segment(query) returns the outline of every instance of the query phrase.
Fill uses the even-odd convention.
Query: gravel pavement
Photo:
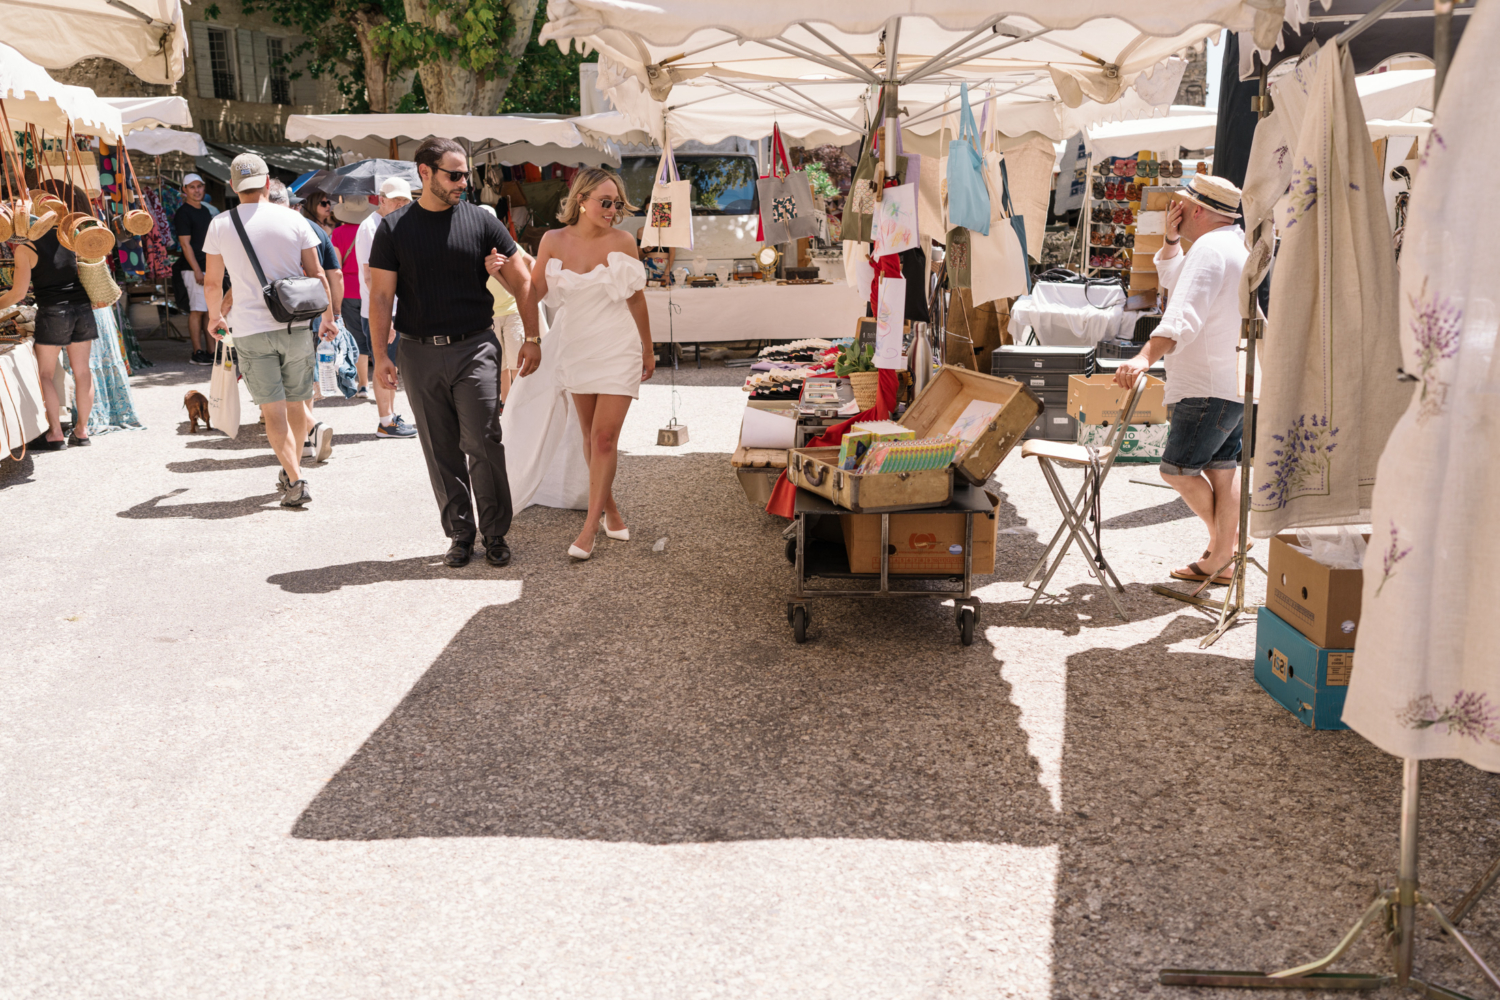
[[[815,602],[808,644],[794,645],[783,612],[791,581],[778,520],[748,504],[728,468],[742,406],[742,369],[685,367],[678,375],[678,411],[691,436],[684,449],[654,446],[673,405],[665,371],[645,387],[626,427],[617,493],[634,540],[599,541],[593,561],[574,565],[565,555],[581,514],[533,507],[515,518],[512,566],[450,568],[417,442],[376,440],[374,405],[337,400],[317,407],[336,430],[332,460],[307,472],[316,499],[302,512],[275,506],[275,463],[252,424],[237,439],[187,429],[181,394],[208,381],[179,344],[148,343],[157,365],[132,380],[147,430],[103,435],[91,449],[33,456],[0,469],[7,621],[0,673],[0,996],[33,998],[982,997],[1244,996],[1154,986],[1159,967],[1279,968],[1329,949],[1394,870],[1400,765],[1350,732],[1308,732],[1252,681],[1253,622],[1200,651],[1210,619],[1149,589],[1204,548],[1203,528],[1148,467],[1117,466],[1104,492],[1104,544],[1127,588],[1122,624],[1075,554],[1052,587],[1069,598],[1023,619],[1025,574],[1060,517],[1038,471],[1015,451],[995,476],[1003,498],[998,573],[983,580],[980,636],[961,647],[951,605]],[[1427,890],[1449,906],[1500,850],[1496,779],[1462,764],[1427,764],[1422,859]],[[1452,945],[1424,926],[1418,963],[1432,981],[1487,996]],[[1468,922],[1478,946],[1500,960],[1500,893]],[[1388,969],[1373,933],[1356,946],[1342,968]]]

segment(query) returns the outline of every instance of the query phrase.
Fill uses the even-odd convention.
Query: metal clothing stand
[[[1331,952],[1317,961],[1271,973],[1215,970],[1163,969],[1157,980],[1163,985],[1236,987],[1262,989],[1371,989],[1393,984],[1434,1000],[1473,1000],[1466,995],[1414,977],[1417,914],[1419,910],[1431,916],[1445,935],[1454,941],[1490,985],[1500,992],[1500,979],[1457,927],[1481,897],[1500,880],[1500,857],[1494,861],[1460,900],[1449,918],[1419,887],[1418,862],[1421,760],[1404,758],[1397,883],[1377,896]],[[1333,973],[1322,971],[1346,953],[1366,929],[1378,923],[1385,932],[1386,942],[1393,955],[1394,972],[1390,974],[1365,972]],[[1434,6],[1437,73],[1433,84],[1435,105],[1451,55],[1449,45],[1453,0],[1436,0]],[[1362,19],[1337,37],[1336,44],[1345,43],[1399,4],[1403,0],[1385,0]],[[1238,602],[1242,604],[1248,491],[1241,494],[1241,536],[1236,578],[1239,587]],[[1254,341],[1260,330],[1250,329],[1251,320],[1246,320],[1248,360],[1247,405],[1253,378]],[[1238,612],[1226,596],[1221,624],[1203,645],[1215,639]],[[1261,70],[1260,116],[1269,112],[1265,104],[1265,69]]]
[[[1427,912],[1496,990],[1500,990],[1500,978],[1484,961],[1469,940],[1456,928],[1480,897],[1500,878],[1500,858],[1494,862],[1462,899],[1450,918],[1418,888],[1418,839],[1421,760],[1404,759],[1398,872],[1396,888],[1382,891],[1330,953],[1314,962],[1272,973],[1181,969],[1162,969],[1157,979],[1161,985],[1234,987],[1264,989],[1371,989],[1389,985],[1405,987],[1432,1000],[1474,1000],[1465,994],[1420,980],[1414,976],[1417,911]],[[1378,924],[1385,932],[1387,944],[1394,954],[1394,974],[1364,972],[1332,973],[1322,971],[1343,955],[1368,927]]]

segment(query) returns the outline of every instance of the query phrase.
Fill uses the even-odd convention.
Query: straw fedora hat
[[[1236,219],[1242,217],[1239,210],[1242,194],[1239,188],[1224,178],[1200,173],[1194,176],[1178,194],[1181,199],[1192,202],[1213,212]]]
[[[334,204],[332,208],[332,215],[342,223],[358,225],[375,210],[364,195],[352,198],[346,197]]]

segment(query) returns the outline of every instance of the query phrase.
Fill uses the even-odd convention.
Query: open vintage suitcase
[[[1042,402],[1017,381],[982,374],[954,366],[943,366],[898,421],[914,430],[920,439],[948,432],[970,402],[977,399],[1001,404],[1001,410],[961,459],[944,469],[913,472],[864,474],[838,469],[838,447],[791,449],[786,476],[795,484],[858,514],[941,506],[950,502],[955,474],[972,485],[983,485],[1042,410]]]

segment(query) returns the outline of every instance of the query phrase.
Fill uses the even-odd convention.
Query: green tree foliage
[[[576,115],[580,113],[579,66],[584,63],[597,61],[597,52],[586,57],[577,51],[565,53],[553,42],[542,46],[537,39],[546,17],[539,14],[534,20],[530,37],[519,67],[512,79],[499,110],[504,113],[550,113]]]

